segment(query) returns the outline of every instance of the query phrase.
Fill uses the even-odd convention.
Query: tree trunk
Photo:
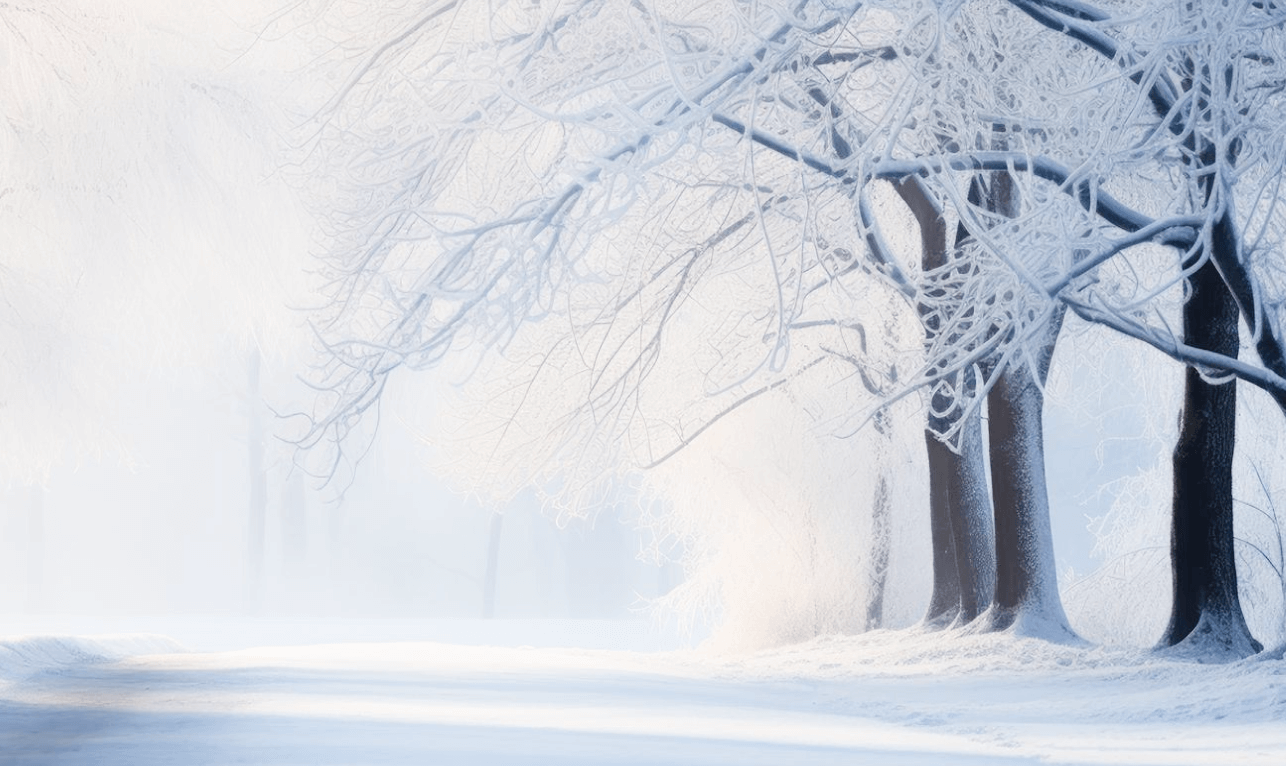
[[[267,480],[264,462],[264,427],[260,397],[260,358],[257,350],[252,350],[248,359],[248,389],[246,398],[248,423],[247,434],[247,465],[249,484],[247,538],[247,576],[246,609],[254,614],[259,610],[262,598],[267,495]]]
[[[43,590],[44,558],[44,519],[43,488],[39,485],[30,486],[27,514],[27,577],[26,610],[29,614],[41,611],[44,605]]]
[[[992,601],[996,575],[992,506],[986,479],[985,457],[980,414],[968,415],[961,433],[959,455],[952,454],[948,476],[949,498],[960,588],[960,622],[965,623],[975,620]]]
[[[930,525],[933,554],[933,590],[923,623],[930,627],[944,627],[973,620],[989,601],[994,577],[991,537],[991,510],[985,482],[985,470],[979,418],[976,414],[964,426],[960,443],[960,454],[953,453],[937,436],[948,426],[930,415],[925,434],[930,486]],[[947,223],[941,212],[918,181],[910,179],[896,185],[896,189],[915,217],[920,231],[922,267],[926,271],[946,265]],[[935,318],[922,308],[921,319],[925,328],[927,346],[939,329]],[[936,395],[931,407],[934,412],[944,412],[951,403]]]
[[[872,514],[872,560],[869,572],[869,586],[865,630],[873,630],[883,626],[885,592],[887,584],[891,542],[891,501],[889,493],[887,476],[882,472],[878,479],[873,499]]]
[[[308,552],[308,507],[304,480],[302,470],[290,469],[282,488],[281,497],[282,550],[284,571],[291,580],[299,580],[303,579]]]
[[[1079,641],[1068,623],[1058,594],[1044,462],[1043,427],[1043,394],[1034,375],[1045,381],[1062,314],[1051,324],[1045,349],[1034,372],[1025,365],[1004,371],[988,396],[991,484],[995,518],[996,585],[991,607],[979,625],[983,630],[1003,630],[1014,626],[1023,634],[1054,641]]]
[[[934,585],[929,609],[924,619],[926,626],[940,627],[969,622],[976,618],[991,601],[995,576],[995,560],[992,549],[991,506],[987,491],[980,419],[975,413],[964,425],[959,454],[954,453],[930,429],[924,432],[929,459],[931,541],[934,551]]]
[[[330,592],[329,597],[329,608],[337,612],[342,612],[345,607],[346,598],[345,594],[349,586],[347,549],[346,542],[347,536],[346,509],[342,497],[331,502],[327,515],[327,573]]]
[[[491,619],[494,615],[495,599],[497,584],[498,566],[504,515],[497,510],[492,516],[489,527],[489,535],[486,564],[483,588],[483,619]]]
[[[960,612],[960,594],[959,569],[956,557],[953,527],[951,517],[951,483],[949,478],[954,469],[953,462],[956,457],[930,428],[925,433],[928,462],[930,489],[930,527],[932,551],[933,586],[928,609],[922,622],[928,627],[947,627],[955,622]]]
[[[1263,649],[1251,636],[1240,607],[1235,563],[1232,488],[1232,466],[1235,442],[1236,382],[1210,385],[1190,366],[1185,373],[1184,400],[1179,438],[1174,451],[1171,553],[1173,580],[1172,613],[1158,648],[1180,646],[1191,648],[1198,657],[1229,660],[1246,657]],[[1235,358],[1239,353],[1238,307],[1213,263],[1207,262],[1190,279],[1191,292],[1183,308],[1184,335],[1186,344]],[[1216,247],[1226,244],[1215,231]]]
[[[1045,327],[1035,371],[1025,364],[1003,370],[987,397],[991,492],[994,517],[995,584],[989,608],[976,625],[982,631],[1016,628],[1020,633],[1053,641],[1079,641],[1065,617],[1057,587],[1044,460],[1042,387],[1048,373],[1064,310],[1060,308]],[[1020,213],[1019,193],[1012,175],[1007,172],[991,173],[988,184],[979,176],[971,184],[969,200],[1012,219]],[[993,149],[1006,148],[1002,129],[993,134]]]

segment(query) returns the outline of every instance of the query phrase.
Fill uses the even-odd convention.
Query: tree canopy
[[[845,360],[879,400],[968,371],[981,383],[950,391],[960,413],[971,408],[1006,367],[1035,353],[1042,326],[1061,305],[1217,375],[1233,374],[1284,396],[1278,293],[1282,100],[1279,77],[1281,8],[1252,2],[1090,6],[1075,2],[728,2],[430,4],[377,20],[382,33],[319,116],[316,157],[345,204],[332,220],[341,242],[329,260],[332,306],[320,326],[333,362],[322,384],[333,394],[319,413],[314,439],[340,438],[375,400],[392,369],[434,365],[451,350],[515,352],[514,340],[535,325],[560,327],[529,366],[577,364],[585,380],[577,421],[606,443],[632,433],[640,463],[652,462],[691,436],[692,426],[662,436],[640,408],[641,383],[664,357],[663,339],[680,336],[706,393],[750,393],[825,356]],[[1264,363],[1229,359],[1185,344],[1173,321],[1185,278],[1212,257],[1237,296]],[[884,181],[915,183],[970,240],[947,266],[926,270],[887,234],[899,226]],[[925,358],[914,364],[870,351],[871,317],[891,315],[880,294],[899,296],[940,328]],[[966,192],[982,170],[1007,170],[1016,183],[1019,209],[1003,222]],[[1209,245],[1229,227],[1247,233],[1228,254]]]
[[[493,415],[482,460],[492,488],[554,477],[568,504],[593,505],[599,475],[618,467],[655,467],[750,399],[808,378],[835,433],[851,434],[912,393],[928,404],[928,429],[970,466],[942,454],[930,467],[932,485],[994,505],[994,527],[958,507],[942,518],[979,520],[934,535],[936,572],[993,544],[998,558],[970,578],[997,581],[990,625],[1004,627],[1030,592],[1052,632],[1071,637],[1057,599],[1044,484],[1041,389],[1066,310],[1190,366],[1175,462],[1174,560],[1196,540],[1232,567],[1231,476],[1234,378],[1259,386],[1286,412],[1286,328],[1280,315],[1286,108],[1281,73],[1286,8],[1253,0],[1089,4],[1073,0],[705,2],[427,3],[373,20],[313,129],[309,167],[330,186],[329,304],[316,323],[328,360],[315,381],[322,392],[305,445],[328,445],[333,472],[395,370],[441,366],[484,372]],[[969,444],[984,406],[990,414],[990,499]],[[1220,575],[1226,614],[1237,623],[1235,579]],[[1192,632],[1198,609],[1190,604],[1175,638]],[[964,611],[971,620],[988,596],[982,585]],[[1258,359],[1240,355],[1239,319]],[[1253,651],[1243,620],[1234,652]],[[1200,481],[1182,478],[1186,466],[1207,466]]]

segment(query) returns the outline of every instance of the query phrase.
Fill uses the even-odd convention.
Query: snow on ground
[[[4,652],[40,646],[79,647],[0,667],[0,763],[9,764],[919,764],[923,763],[1286,764],[1286,662],[1279,660],[1205,666],[1161,660],[1137,650],[1056,646],[1005,636],[968,637],[904,631],[819,639],[800,645],[735,657],[694,650],[661,652],[521,646],[522,628],[476,626],[459,630],[513,642],[490,646],[422,641],[317,644],[178,653],[176,643],[157,638],[0,640]]]
[[[146,633],[168,636],[192,651],[210,652],[271,646],[345,643],[422,642],[474,645],[564,647],[642,651],[658,651],[691,647],[700,642],[644,619],[509,619],[353,618],[281,615],[260,617],[230,616],[226,614],[105,616],[101,615],[0,615],[0,629],[6,633],[34,635],[76,635]]]
[[[0,637],[0,684],[7,680],[19,678],[62,666],[109,662],[136,655],[180,652],[186,649],[169,637],[145,634],[103,635],[91,638],[66,636],[30,636],[5,639]]]

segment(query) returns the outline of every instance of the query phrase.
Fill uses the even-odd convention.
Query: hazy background
[[[895,539],[888,625],[908,625],[918,618],[928,596],[927,496],[914,397],[900,420],[904,451],[884,454],[868,435],[838,440],[784,400],[768,397],[725,421],[660,471],[633,481],[590,521],[552,519],[533,490],[497,508],[456,492],[431,467],[450,460],[451,445],[436,430],[442,405],[456,398],[448,384],[426,375],[397,378],[383,411],[381,431],[353,478],[328,485],[301,472],[286,437],[298,436],[298,422],[274,416],[311,407],[304,385],[312,351],[304,311],[317,302],[311,257],[326,244],[292,173],[293,133],[333,82],[313,79],[318,61],[347,59],[347,49],[293,35],[315,4],[299,3],[283,18],[265,17],[262,2],[86,2],[0,11],[0,337],[0,632],[23,616],[213,615],[228,619],[480,618],[492,512],[503,510],[495,608],[497,618],[671,618],[698,631],[721,621],[758,646],[853,626],[840,613],[867,597],[859,582],[873,481],[882,469],[894,476]],[[1148,642],[1166,616],[1168,456],[1178,410],[1178,366],[1069,321],[1049,384],[1047,457],[1060,579],[1074,626],[1093,639]],[[1239,532],[1268,555],[1245,557],[1249,618],[1262,639],[1281,629],[1281,594],[1272,588],[1278,529],[1264,526],[1263,514],[1239,508]],[[254,575],[249,538],[250,443],[258,419],[268,487],[262,574]],[[1273,435],[1247,409],[1242,437],[1269,461]],[[1239,491],[1248,504],[1267,507],[1246,479],[1249,464],[1242,458]],[[1264,467],[1271,489],[1281,466]]]

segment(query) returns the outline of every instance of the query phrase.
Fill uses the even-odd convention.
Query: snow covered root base
[[[1224,663],[1233,662],[1253,656],[1263,650],[1263,646],[1250,636],[1243,621],[1238,617],[1235,621],[1231,615],[1203,611],[1195,627],[1179,642],[1169,646],[1159,645],[1156,650],[1158,654],[1174,659],[1202,663]]]
[[[1061,645],[1011,635],[878,631],[860,636],[822,638],[791,647],[738,656],[691,652],[656,653],[415,643],[362,643],[126,657],[109,662],[101,652],[73,648],[41,672],[31,660],[0,684],[0,751],[6,764],[337,764],[341,763],[544,764],[991,764],[1032,763],[1139,764],[1286,764],[1286,662],[1257,660],[1213,666],[1169,661],[1147,651]],[[40,639],[3,645],[9,659],[46,645]]]

